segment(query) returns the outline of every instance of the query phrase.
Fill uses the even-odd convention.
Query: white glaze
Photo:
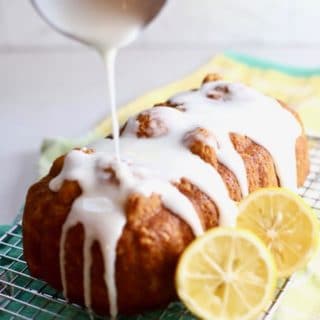
[[[112,152],[115,156],[117,174],[126,172],[125,167],[120,161],[119,138],[119,126],[116,111],[116,100],[114,74],[115,60],[118,49],[134,40],[142,28],[151,21],[164,5],[165,0],[132,0],[32,0],[39,13],[53,26],[59,31],[68,36],[92,46],[102,55],[107,71],[109,100],[112,120],[112,130],[114,142]],[[90,308],[91,304],[90,281],[91,254],[90,250],[94,240],[99,240],[105,261],[105,279],[108,289],[111,316],[115,317],[117,313],[115,274],[115,262],[116,246],[126,220],[122,211],[124,195],[120,192],[117,206],[113,206],[115,199],[106,197],[101,191],[106,191],[109,196],[117,192],[104,188],[103,178],[106,174],[98,164],[105,159],[104,155],[96,154],[95,156],[81,155],[81,152],[71,152],[66,159],[63,171],[58,178],[50,183],[52,190],[58,190],[64,180],[78,180],[83,193],[73,204],[72,209],[63,227],[61,239],[60,261],[62,282],[65,296],[67,297],[64,262],[64,246],[68,229],[80,222],[83,224],[85,233],[83,254],[84,258],[84,269],[83,280],[85,305]],[[184,209],[186,221],[191,222],[196,219],[196,214],[190,202],[166,181],[154,183],[156,188],[151,190],[163,195],[163,202],[171,209],[178,207],[178,213]],[[127,183],[131,172],[123,176],[124,180],[122,184],[126,186],[122,190],[126,196],[129,189]],[[193,225],[195,234],[199,234],[203,231],[199,221]],[[108,216],[100,224],[99,220],[103,214]],[[178,198],[180,202],[180,207],[174,203]],[[105,163],[108,167],[113,162],[109,160]],[[130,179],[134,186],[134,180]],[[110,224],[111,219],[114,223]],[[142,186],[146,187],[142,182]]]
[[[154,0],[152,1],[146,0],[42,0],[32,0],[39,13],[43,16],[48,23],[63,34],[89,45],[93,46],[102,56],[107,70],[108,84],[108,90],[113,130],[115,152],[118,162],[120,158],[118,138],[119,129],[116,111],[114,76],[115,59],[117,54],[118,49],[126,45],[134,40],[145,25],[147,25],[157,14],[165,3],[165,0]]]
[[[191,227],[196,236],[202,235],[203,230],[200,220],[194,208],[188,199],[167,181],[156,176],[143,168],[118,161],[111,156],[104,152],[97,152],[93,154],[87,154],[82,151],[73,150],[66,158],[63,169],[59,175],[50,182],[50,189],[57,192],[65,181],[78,181],[82,191],[81,195],[74,202],[67,219],[63,226],[60,244],[60,262],[61,276],[64,294],[67,298],[67,285],[65,271],[65,243],[68,230],[79,223],[83,224],[84,230],[84,292],[85,304],[89,309],[91,305],[91,296],[90,269],[92,260],[90,249],[95,239],[100,245],[104,260],[105,272],[104,278],[108,289],[108,295],[110,303],[110,313],[114,318],[117,313],[117,292],[115,279],[116,247],[126,222],[124,210],[124,204],[129,195],[136,192],[148,197],[153,193],[160,195],[163,205],[186,221]],[[119,184],[110,184],[111,174],[104,171],[105,168],[112,168],[116,174]]]
[[[245,135],[268,150],[273,158],[281,185],[290,188],[296,188],[296,170],[295,147],[296,139],[301,133],[301,128],[296,119],[276,101],[240,84],[232,84],[220,81],[205,84],[200,90],[180,94],[170,100],[176,103],[183,103],[184,112],[170,107],[156,107],[146,111],[151,120],[151,131],[154,136],[150,138],[136,138],[139,125],[136,117],[130,118],[121,138],[121,159],[126,159],[118,162],[112,157],[114,151],[113,140],[103,139],[91,146],[97,152],[88,155],[78,151],[71,151],[66,158],[62,172],[50,182],[50,188],[54,191],[58,191],[64,180],[77,180],[82,190],[82,194],[74,203],[62,230],[60,262],[63,286],[67,296],[67,291],[64,270],[64,253],[65,237],[69,228],[80,222],[83,224],[85,232],[84,260],[84,284],[86,305],[90,307],[90,274],[91,254],[89,250],[93,241],[97,240],[100,244],[104,258],[106,271],[105,275],[112,316],[117,313],[116,300],[115,266],[116,260],[116,246],[126,222],[124,210],[124,203],[130,193],[137,192],[149,197],[153,193],[160,195],[164,206],[189,224],[196,236],[202,233],[201,222],[190,201],[170,183],[179,182],[181,178],[186,178],[214,201],[219,210],[219,225],[234,225],[236,216],[236,208],[234,203],[229,197],[224,181],[213,167],[189,151],[184,142],[185,137],[198,128],[206,129],[210,133],[209,137],[197,137],[215,149],[219,161],[234,173],[239,182],[243,195],[248,194],[248,183],[244,163],[230,141],[229,133],[236,133]],[[229,92],[225,99],[212,100],[206,96],[220,86],[228,86]],[[112,184],[108,173],[102,170],[109,167],[113,169],[119,181],[119,185]]]
[[[119,124],[116,111],[116,100],[115,77],[115,61],[117,52],[114,48],[113,50],[102,51],[101,53],[105,63],[107,74],[107,82],[108,86],[107,91],[109,95],[110,109],[111,116],[112,122],[112,134],[114,142],[114,153],[118,162],[120,162],[120,155],[119,132]]]
[[[301,134],[301,127],[298,122],[290,112],[281,107],[279,103],[274,99],[263,95],[254,90],[239,83],[233,83],[229,84],[224,81],[217,81],[213,83],[207,83],[199,91],[180,94],[171,100],[175,102],[184,102],[191,116],[201,123],[201,127],[210,129],[212,128],[216,137],[221,135],[225,137],[228,133],[233,132],[248,136],[251,139],[268,150],[273,157],[281,185],[290,188],[295,189],[297,185],[295,150],[295,145],[297,137]],[[231,93],[229,100],[225,101],[208,99],[206,95],[217,87],[222,86],[227,84]],[[240,167],[232,171],[237,171],[242,172]],[[219,143],[220,146],[223,150],[226,146]],[[240,182],[240,177],[236,176]]]

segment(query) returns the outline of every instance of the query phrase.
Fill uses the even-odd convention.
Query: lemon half
[[[194,314],[202,319],[237,320],[248,320],[257,317],[269,304],[274,295],[277,277],[274,260],[268,249],[255,235],[248,231],[218,227],[211,230],[195,240],[184,252],[179,261],[176,274],[176,286],[179,297]]]
[[[319,223],[312,209],[306,204],[302,198],[285,188],[264,188],[252,193],[239,204],[239,214],[237,220],[237,227],[246,229],[251,231],[259,237],[266,245],[274,256],[280,278],[289,276],[294,272],[306,266],[306,265],[316,250],[319,240]]]

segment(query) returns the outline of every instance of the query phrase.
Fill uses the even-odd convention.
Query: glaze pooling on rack
[[[302,130],[298,122],[290,112],[281,107],[277,101],[267,97],[243,85],[218,81],[204,84],[199,90],[180,94],[171,99],[171,102],[182,105],[180,109],[163,106],[155,107],[141,114],[148,117],[148,124],[144,136],[138,138],[140,126],[139,116],[130,118],[121,136],[121,162],[114,158],[114,142],[110,139],[103,139],[91,146],[96,152],[88,154],[82,151],[72,151],[66,156],[63,168],[59,175],[50,182],[50,189],[57,192],[65,180],[77,180],[83,193],[75,201],[63,227],[60,245],[60,262],[62,282],[66,297],[67,289],[65,274],[65,243],[68,230],[79,223],[83,224],[85,234],[84,251],[84,293],[86,306],[91,307],[90,281],[91,245],[95,239],[100,243],[105,265],[105,278],[110,306],[110,312],[113,317],[117,314],[117,292],[115,276],[116,248],[126,222],[124,204],[128,196],[133,193],[139,193],[147,197],[153,193],[160,195],[163,205],[190,225],[196,237],[203,232],[199,217],[188,198],[172,185],[185,178],[213,200],[219,210],[219,225],[234,225],[237,211],[235,203],[230,199],[226,185],[215,168],[190,151],[183,141],[199,128],[204,129],[209,133],[208,137],[196,136],[215,150],[218,160],[233,172],[239,182],[243,196],[248,193],[248,183],[244,162],[234,148],[230,138],[230,133],[237,133],[248,137],[269,151],[274,161],[281,185],[290,188],[296,188],[296,174],[295,143]],[[283,127],[287,131],[284,136]]]

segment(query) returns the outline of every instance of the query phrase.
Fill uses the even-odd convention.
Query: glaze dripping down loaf
[[[241,84],[226,82],[209,75],[200,89],[180,94],[129,119],[122,129],[120,142],[121,162],[114,160],[112,139],[106,138],[90,147],[73,151],[55,161],[48,175],[29,188],[23,220],[24,255],[32,275],[43,279],[56,288],[63,291],[70,301],[85,305],[100,314],[130,314],[164,306],[176,298],[173,279],[177,260],[188,244],[207,229],[220,225],[232,225],[236,217],[236,202],[249,193],[261,187],[280,186],[295,188],[302,185],[309,171],[307,139],[298,116],[284,104],[263,95]]]

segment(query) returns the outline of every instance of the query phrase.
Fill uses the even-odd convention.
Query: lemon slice
[[[315,252],[318,244],[319,232],[319,224],[315,215],[310,207],[305,203],[303,199],[294,193],[284,188],[265,188],[252,193],[239,204],[239,215],[237,219],[237,226],[251,231],[257,235],[266,245],[271,251],[275,259],[279,276],[284,277],[290,276],[294,272],[304,267]]]
[[[225,228],[216,228],[209,231],[194,241],[183,253],[178,264],[176,275],[176,287],[178,295],[191,312],[202,319],[213,320],[248,320],[258,316],[270,302],[274,294],[276,281],[276,269],[272,255],[262,242],[252,233],[247,231]]]

